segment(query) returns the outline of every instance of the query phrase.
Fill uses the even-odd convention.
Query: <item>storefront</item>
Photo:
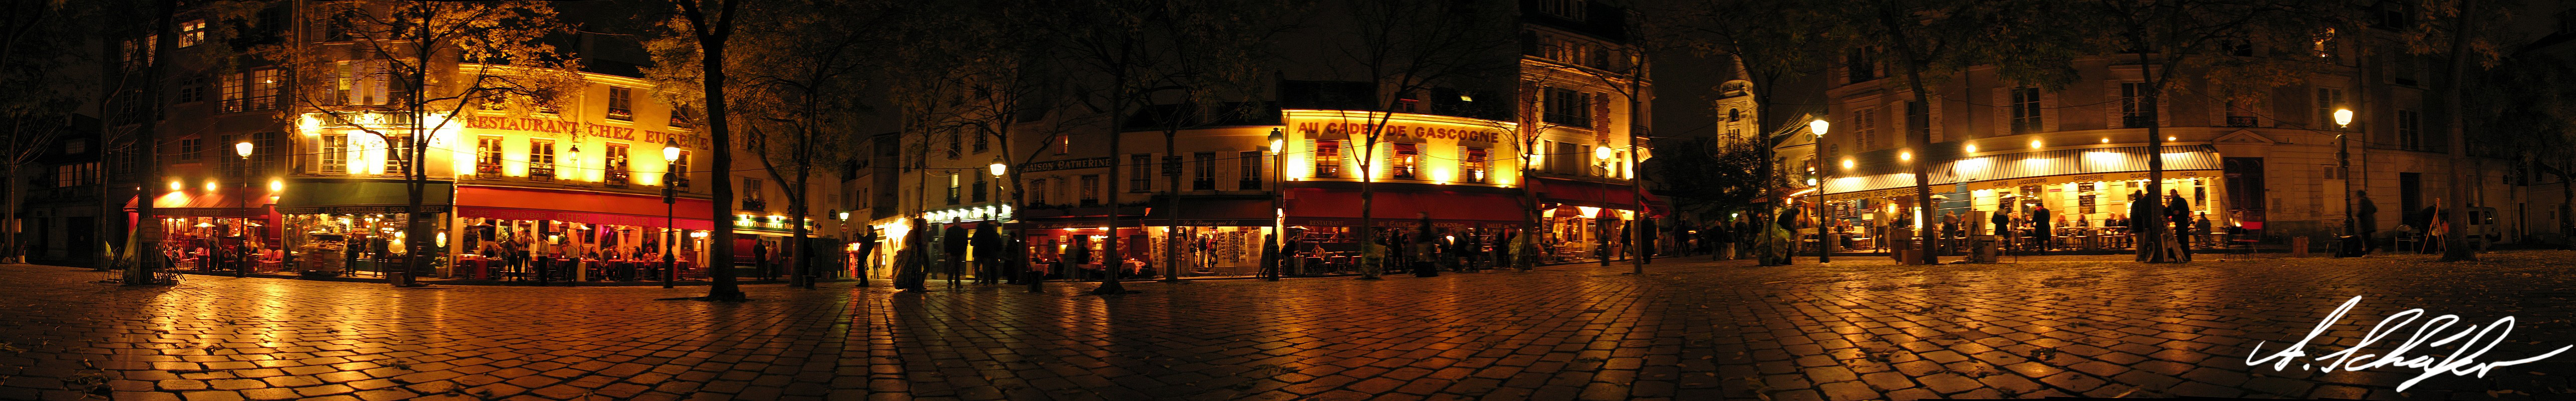
[[[1170,264],[1182,276],[1243,276],[1259,274],[1264,241],[1278,222],[1273,201],[1264,197],[1191,197],[1183,200],[1178,211],[1168,207],[1153,207],[1142,222],[1148,234],[1151,259],[1148,264],[1158,269]]]
[[[1410,240],[1420,231],[1423,220],[1430,219],[1431,231],[1444,242],[1468,241],[1489,253],[1499,236],[1518,235],[1528,225],[1520,197],[1498,190],[1465,190],[1453,191],[1407,190],[1401,186],[1373,194],[1368,225],[1377,231],[1373,237],[1381,242]],[[1300,248],[1289,256],[1303,263],[1287,274],[1323,274],[1356,271],[1365,248],[1360,242],[1362,199],[1356,191],[1327,187],[1289,188],[1286,197],[1285,220]]]
[[[2151,178],[2145,147],[2111,147],[2107,148],[2056,150],[1972,156],[1936,167],[1933,171],[1934,202],[1929,210],[1918,205],[1911,174],[1891,173],[1835,178],[1825,183],[1823,213],[1842,250],[1886,249],[1908,229],[1937,229],[1944,220],[1966,227],[1988,222],[1986,232],[1969,232],[1965,228],[1937,234],[1950,238],[1995,232],[1990,219],[1974,221],[1983,212],[2003,215],[2016,249],[2119,250],[2135,245],[2127,236],[2134,225],[2171,220],[2131,217],[2132,194],[2145,195]],[[2168,146],[2162,154],[2165,193],[2149,196],[2160,203],[2175,195],[2187,200],[2195,222],[2205,218],[2213,228],[2236,225],[2236,218],[2212,211],[2228,209],[2222,203],[2224,183],[2219,157],[2207,146]],[[2033,211],[2043,207],[2050,212],[2048,243],[2039,243]],[[1818,241],[1811,230],[1802,230],[1809,242]]]
[[[222,188],[210,186],[198,191],[178,190],[153,199],[153,214],[161,219],[162,251],[180,272],[227,273],[247,271],[253,273],[274,273],[284,269],[279,248],[279,234],[275,224],[277,216],[270,208],[276,198],[272,196],[237,196],[243,188]],[[129,200],[126,207],[129,213],[136,212],[135,201]]]
[[[1539,192],[1541,219],[1544,229],[1538,242],[1549,263],[1597,261],[1604,257],[1621,257],[1610,253],[1621,249],[1633,237],[1621,234],[1645,207],[1638,204],[1642,196],[1630,186],[1597,181],[1553,178],[1534,179],[1533,189]]]
[[[608,192],[492,186],[467,185],[458,187],[457,211],[461,242],[456,243],[457,261],[447,273],[448,277],[503,280],[618,281],[704,280],[704,239],[713,222],[706,218],[712,205],[707,200],[682,198],[665,204],[660,197]],[[677,264],[676,270],[663,265],[666,255]]]

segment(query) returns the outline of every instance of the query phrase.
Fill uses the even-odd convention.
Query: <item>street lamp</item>
[[[1826,191],[1821,187],[1830,182],[1832,169],[1819,167],[1820,178],[1816,181],[1816,197],[1814,211],[1810,216],[1820,223],[1816,227],[1818,242],[1818,263],[1830,263],[1830,249],[1833,243],[1832,235],[1824,224],[1825,197]],[[1809,122],[1808,127],[1818,142],[1816,149],[1822,149],[1821,140],[1830,129],[1830,124],[1827,120],[1817,119]],[[1820,154],[1811,158],[1821,164],[1824,155]],[[1850,162],[1846,159],[1844,168],[1851,168]]]
[[[675,206],[677,193],[677,185],[681,179],[680,166],[677,161],[682,149],[678,147],[675,138],[666,138],[665,146],[662,150],[666,163],[666,169],[661,181],[663,186],[663,201],[666,205],[666,223],[664,233],[662,274],[664,288],[673,288],[676,274],[676,253],[681,248],[677,245],[684,239],[675,234]]]
[[[242,161],[241,192],[235,195],[237,202],[237,210],[248,208],[247,203],[250,193],[250,165],[249,160],[255,147],[248,139],[234,144],[234,149]],[[235,262],[240,264],[236,268],[236,277],[246,277],[247,270],[252,267],[252,263],[248,260],[249,250],[241,248],[247,245],[247,237],[250,233],[248,224],[250,217],[245,216],[238,218],[242,221],[234,227],[244,239],[235,247]]]
[[[998,177],[1003,176],[1006,171],[1007,167],[1002,158],[996,155],[988,166],[989,173],[991,176]]]
[[[579,164],[579,158],[581,151],[577,144],[573,144],[568,148],[567,167],[563,170],[569,170],[576,181],[586,178],[586,175],[579,173],[581,167]]]
[[[2358,235],[2366,229],[2359,227],[2357,212],[2349,169],[2349,141],[2346,135],[2355,113],[2348,108],[2339,108],[2333,112],[2333,118],[2338,126],[2337,138],[2338,142],[2338,171],[2344,181],[2342,194],[2345,198],[2347,235]],[[2344,252],[2352,252],[2347,248]],[[2334,256],[2341,257],[2342,253]]]
[[[1271,266],[1265,266],[1267,273],[1263,275],[1265,280],[1276,281],[1285,273],[1289,256],[1283,253],[1279,246],[1289,240],[1284,229],[1284,188],[1278,187],[1285,182],[1277,176],[1284,167],[1281,159],[1284,155],[1285,136],[1282,128],[1273,128],[1266,137],[1267,151],[1272,159],[1274,174],[1271,200],[1274,212],[1274,226],[1268,241],[1265,241],[1265,252],[1274,253],[1276,257],[1264,259]]]

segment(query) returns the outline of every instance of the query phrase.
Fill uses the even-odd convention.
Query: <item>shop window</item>
[[[478,138],[476,157],[476,175],[480,178],[490,179],[499,177],[503,174],[502,159],[502,148],[503,138],[498,136],[482,136]]]
[[[629,146],[622,144],[608,144],[606,153],[605,176],[606,184],[613,187],[623,188],[631,183],[631,174],[629,152]]]
[[[1215,152],[1197,152],[1193,155],[1194,159],[1192,189],[1202,191],[1215,190],[1216,161]]]
[[[1346,160],[1343,150],[1344,140],[1317,140],[1313,142],[1316,164],[1314,178],[1340,178],[1344,176],[1343,168]]]
[[[631,88],[611,87],[609,91],[609,98],[606,113],[606,117],[613,120],[628,121],[633,121],[632,102],[632,92]]]
[[[1241,151],[1238,156],[1239,176],[1238,190],[1257,190],[1262,188],[1263,168],[1268,159],[1259,151]]]
[[[1412,180],[1419,179],[1418,171],[1420,154],[1419,149],[1420,145],[1412,143],[1394,143],[1392,153],[1390,175],[1390,179]]]
[[[339,174],[348,172],[348,158],[349,136],[342,134],[326,134],[319,137],[320,147],[317,164],[322,174]]]
[[[535,181],[552,182],[555,178],[555,162],[556,152],[553,140],[531,139],[529,147],[528,164],[528,175],[530,180]]]

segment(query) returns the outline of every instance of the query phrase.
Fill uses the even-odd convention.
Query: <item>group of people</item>
[[[926,285],[935,265],[943,271],[952,287],[957,285],[971,262],[974,271],[972,284],[989,284],[1018,283],[1021,278],[1007,273],[1011,270],[1004,263],[1005,240],[992,225],[987,224],[970,231],[961,225],[950,225],[936,238],[941,252],[937,255],[928,254],[933,238],[927,235],[907,236],[908,245],[897,252],[895,263],[894,288],[909,292],[929,291]],[[873,232],[863,237],[863,252],[872,253],[874,249]],[[928,227],[927,220],[916,218],[911,222],[914,227]]]

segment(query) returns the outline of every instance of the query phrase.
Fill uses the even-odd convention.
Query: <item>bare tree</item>
[[[665,25],[682,32],[696,41],[694,51],[662,57],[674,62],[696,61],[700,75],[699,88],[705,101],[712,152],[712,216],[730,216],[734,198],[730,174],[733,169],[727,65],[726,48],[735,33],[736,24],[745,19],[743,7],[750,0],[670,0],[680,13]],[[704,263],[713,281],[707,300],[738,301],[748,298],[739,288],[732,271],[732,244],[735,234],[728,225],[720,224],[713,229],[708,261]]]
[[[1496,66],[1494,56],[1514,43],[1508,11],[1465,2],[1350,1],[1341,5],[1356,28],[1351,33],[1356,41],[1339,52],[1341,75],[1363,77],[1376,84],[1379,91],[1372,121],[1356,134],[1361,136],[1357,159],[1361,181],[1361,217],[1356,238],[1365,250],[1359,280],[1379,280],[1387,254],[1395,250],[1377,247],[1374,207],[1378,162],[1375,150],[1385,139],[1387,125],[1412,96],[1445,85],[1467,84],[1480,79],[1510,78],[1514,65]],[[1526,217],[1535,222],[1535,211]]]

